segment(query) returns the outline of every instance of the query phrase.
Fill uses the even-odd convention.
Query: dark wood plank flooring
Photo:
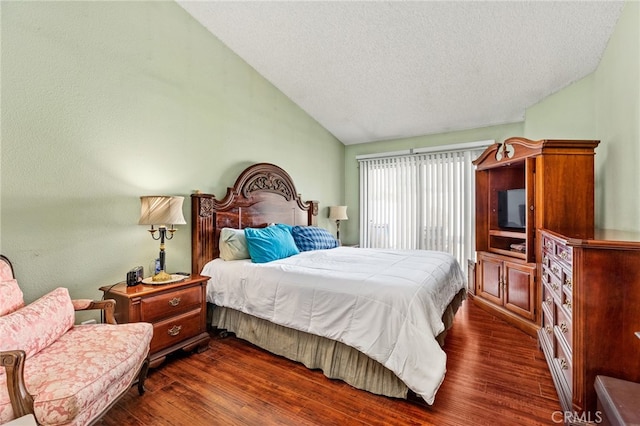
[[[183,354],[172,357],[159,368],[151,370],[146,383],[147,392],[140,397],[134,387],[97,424],[102,426],[143,425],[205,426],[224,425],[434,425],[442,426],[485,425],[553,425],[553,412],[560,410],[557,395],[543,355],[534,339],[483,311],[467,300],[457,313],[454,325],[447,336],[445,350],[448,356],[448,372],[432,406],[413,400],[405,401],[375,395],[355,389],[341,381],[327,379],[321,372],[309,370],[302,365],[268,353],[234,337],[222,339],[214,335],[209,349],[201,353]]]

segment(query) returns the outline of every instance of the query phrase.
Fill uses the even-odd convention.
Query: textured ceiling
[[[496,2],[476,1],[314,1],[256,2],[179,1],[181,6],[232,50],[346,145],[522,121],[526,108],[594,71],[600,60],[624,4],[620,1],[509,1]]]

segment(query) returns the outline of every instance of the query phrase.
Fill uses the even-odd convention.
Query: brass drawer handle
[[[548,334],[552,334],[553,331],[551,326],[547,325],[545,328],[545,330],[547,333]]]
[[[553,283],[552,285],[552,289],[556,291],[559,290],[559,287],[557,283]]]
[[[553,243],[550,241],[546,241],[545,244],[546,248],[551,249],[553,247]]]
[[[548,264],[548,260],[549,260],[548,256],[545,254],[543,257],[543,264],[547,265]]]
[[[168,302],[170,306],[174,307],[178,306],[181,301],[181,298],[179,297],[175,297]]]
[[[562,370],[566,370],[568,369],[568,365],[567,361],[564,358],[560,358],[559,361],[560,367]]]
[[[180,332],[183,326],[175,325],[168,330],[168,334],[171,336],[177,336]]]
[[[554,265],[551,269],[554,274],[559,275],[560,273],[560,271],[558,267]]]
[[[548,305],[552,305],[553,301],[553,298],[550,296],[548,296],[545,301]]]
[[[566,334],[568,331],[568,325],[564,322],[562,322],[559,326],[560,329],[562,333]]]
[[[572,308],[572,302],[569,300],[568,300],[564,302],[564,305],[570,312]]]
[[[564,285],[570,289],[572,289],[572,279],[569,277],[567,277],[566,276]]]
[[[568,252],[564,251],[560,253],[560,257],[564,260],[568,260],[569,257]]]

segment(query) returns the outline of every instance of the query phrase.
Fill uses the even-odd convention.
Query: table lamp
[[[160,272],[152,277],[152,281],[156,282],[171,281],[171,275],[165,272],[165,240],[171,240],[176,230],[173,225],[180,225],[187,224],[183,216],[182,208],[184,197],[178,196],[141,196],[141,212],[138,225],[151,225],[149,232],[154,240],[160,240],[160,250],[159,254],[160,268]],[[154,234],[158,231],[159,233],[158,237]],[[158,229],[153,228],[157,225]],[[166,226],[170,226],[169,230]]]
[[[348,220],[347,211],[347,206],[331,206],[329,212],[329,219],[336,221],[337,235],[337,239],[340,243],[339,228],[341,220]]]

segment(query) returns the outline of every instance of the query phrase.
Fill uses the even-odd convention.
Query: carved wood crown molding
[[[594,140],[546,139],[535,141],[520,137],[507,138],[504,142],[490,145],[477,159],[472,162],[477,168],[477,170],[481,170],[537,156],[543,154],[571,152],[573,154],[594,155],[594,150],[598,145],[600,141]]]
[[[200,208],[198,214],[202,217],[208,217],[212,216],[214,209],[214,199],[212,198],[202,198],[200,201]]]
[[[220,200],[216,199],[214,195],[197,192],[191,196],[198,199],[197,211],[200,217],[210,217],[217,211],[226,209],[243,199],[249,200],[259,193],[269,192],[282,196],[286,202],[294,201],[301,210],[310,211],[314,217],[318,215],[318,205],[317,201],[304,202],[296,191],[292,180],[286,171],[275,165],[268,163],[258,163],[245,169],[237,179],[233,187],[228,188],[227,193],[224,198]]]
[[[252,193],[258,191],[263,191],[272,192],[283,196],[288,202],[294,198],[294,190],[284,178],[272,172],[268,172],[264,173],[261,173],[249,178],[242,188],[242,195],[248,199]]]
[[[509,159],[513,158],[515,154],[515,147],[511,144],[509,144],[505,142],[505,143],[501,144],[501,146],[496,152],[495,157],[496,161],[500,161],[504,159],[508,160]]]

